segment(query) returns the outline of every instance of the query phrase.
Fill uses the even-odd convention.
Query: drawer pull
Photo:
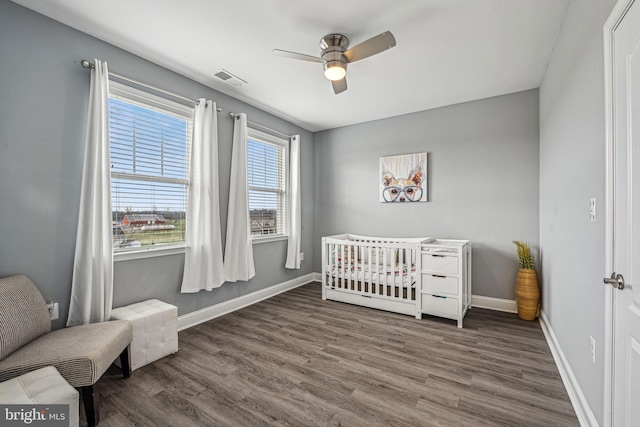
[[[444,299],[448,298],[446,296],[432,295],[432,297],[437,298]]]
[[[432,277],[439,278],[446,278],[447,276],[442,275],[438,275],[432,274]]]
[[[445,257],[445,255],[431,254],[432,257]]]

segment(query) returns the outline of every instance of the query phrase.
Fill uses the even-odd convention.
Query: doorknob
[[[609,278],[605,277],[603,280],[605,284],[609,284],[621,290],[624,289],[625,284],[624,283],[624,277],[620,274],[616,274],[614,271]]]

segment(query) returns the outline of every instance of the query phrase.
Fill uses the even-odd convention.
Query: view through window
[[[287,234],[287,172],[288,140],[279,138],[250,128],[248,140],[248,178],[251,233],[255,240],[264,237],[283,236]]]
[[[136,249],[150,249],[179,244],[184,245],[186,234],[186,218],[192,119],[193,109],[122,85],[111,83],[109,105],[109,123],[111,158],[111,173],[113,220],[113,242],[114,252]]]

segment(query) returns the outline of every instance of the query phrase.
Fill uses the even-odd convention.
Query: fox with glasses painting
[[[423,171],[424,165],[421,160],[409,173],[407,178],[396,178],[394,174],[384,164],[382,174],[382,179],[383,187],[382,194],[384,202],[416,202],[422,199],[424,191],[422,185],[424,179],[424,175]]]

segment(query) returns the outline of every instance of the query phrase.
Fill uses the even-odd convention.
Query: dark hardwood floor
[[[123,379],[118,369],[113,366],[96,385],[102,426],[324,426],[572,426],[579,425],[538,322],[522,321],[516,315],[479,309],[469,310],[462,329],[458,329],[454,321],[430,317],[420,319],[336,302],[322,301],[320,285],[314,282],[233,313],[180,332],[180,349],[178,353],[136,370],[129,379]]]

